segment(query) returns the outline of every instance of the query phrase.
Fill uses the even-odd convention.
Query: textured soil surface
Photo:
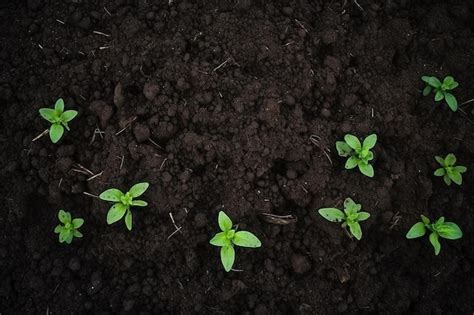
[[[431,97],[423,97],[421,75],[453,76],[461,85],[454,91],[460,104],[472,100],[474,81],[474,5],[469,1],[444,2],[397,0],[274,1],[62,0],[1,1],[0,7],[0,206],[0,313],[5,314],[133,313],[180,314],[313,314],[354,313],[472,314],[474,309],[474,103],[468,102],[456,114]],[[207,243],[218,230],[217,213],[223,209],[240,228],[254,232],[263,242],[261,249],[237,248],[236,270],[226,274],[220,263],[219,250]],[[129,233],[122,221],[108,227],[105,218],[110,204],[93,197],[111,186],[125,190],[141,180],[152,184],[143,198],[150,206],[134,210],[134,229]],[[348,132],[363,137],[371,133],[378,133],[374,179],[344,168],[344,159],[337,156],[334,144]],[[405,233],[421,214],[457,222],[465,234],[461,241],[442,240],[441,255],[435,256],[427,238],[406,241]],[[349,196],[373,216],[362,224],[363,240],[350,239],[340,226],[323,220],[315,210],[340,205]],[[31,141],[49,126],[38,114],[39,107],[51,107],[60,96],[65,100],[66,108],[80,111],[62,140],[54,146],[47,136]],[[469,167],[462,186],[447,186],[432,174],[436,167],[434,156],[455,153],[460,164]],[[85,219],[82,238],[69,245],[59,243],[54,231],[59,208]],[[265,218],[263,213],[293,217],[282,225]]]

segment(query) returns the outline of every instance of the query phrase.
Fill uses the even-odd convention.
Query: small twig
[[[135,115],[125,126],[125,127],[118,131],[115,135],[117,136],[127,129],[137,118]]]
[[[109,11],[110,10],[106,10],[108,9],[104,6],[104,9],[109,16],[113,16],[112,15]]]
[[[78,163],[76,163],[76,167],[78,167],[82,170],[86,172],[90,175],[93,176],[94,174],[94,173],[80,164]]]
[[[58,184],[58,187],[59,189],[63,180],[63,178],[61,178]]]
[[[295,19],[295,21],[305,32],[309,34],[309,32],[306,28],[299,20]]]
[[[40,134],[32,140],[32,142],[36,141],[42,137],[49,132],[49,129],[44,130],[41,134]]]
[[[464,102],[459,105],[460,106],[473,102],[474,102],[474,99],[470,99],[470,100]]]
[[[225,61],[215,68],[214,67],[213,72],[217,71],[219,69],[224,66],[227,62],[229,62],[232,58],[229,57],[229,58],[225,60]]]
[[[166,161],[167,161],[167,158],[165,158],[162,163],[160,167],[160,170],[162,170]]]
[[[316,135],[311,135],[309,139],[314,144],[323,152],[329,161],[332,167],[333,165],[333,163],[327,151],[326,151],[327,149],[330,153],[329,149],[325,148],[323,149],[320,144],[320,137]]]
[[[353,1],[358,7],[362,12],[366,12],[365,11],[361,5],[356,1],[358,0],[353,0]]]
[[[180,227],[177,229],[167,237],[167,241],[168,240],[172,237],[177,233],[181,231],[180,230],[183,228],[181,227]]]
[[[83,192],[83,194],[94,198],[98,198],[99,200],[99,196],[86,192]]]
[[[58,21],[59,23],[64,25],[66,23],[64,21],[57,19],[56,18],[57,23]]]
[[[97,174],[92,176],[85,181],[90,181],[102,175],[103,173],[103,171]]]
[[[122,155],[121,158],[120,168],[119,169],[121,170],[123,166],[124,160],[124,155]]]
[[[93,31],[94,34],[101,35],[107,37],[111,37],[111,35],[98,31]]]
[[[155,146],[162,150],[163,150],[163,148],[153,140],[150,138],[147,139]]]

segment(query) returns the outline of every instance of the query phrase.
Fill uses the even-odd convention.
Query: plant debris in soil
[[[287,314],[364,313],[469,314],[473,313],[474,278],[471,270],[474,258],[474,146],[473,105],[474,63],[473,4],[468,1],[269,1],[201,1],[135,0],[63,1],[31,0],[0,3],[0,98],[1,102],[0,167],[0,312],[7,314],[34,313],[98,313],[223,314]],[[217,229],[217,214],[223,209],[241,229],[251,231],[262,241],[261,249],[239,249],[233,272],[226,273],[220,264],[219,251],[208,242]],[[134,182],[151,183],[144,197],[149,206],[133,210],[133,231],[128,231],[124,224],[107,225],[105,220],[109,205],[96,197],[110,186],[126,191]],[[349,132],[361,138],[375,132],[379,136],[374,152],[374,179],[344,168],[345,159],[338,157],[334,144]],[[405,234],[422,214],[459,223],[465,235],[461,240],[443,243],[440,255],[435,257],[429,242],[405,239]],[[338,207],[350,196],[372,215],[364,224],[364,236],[360,242],[349,238],[344,230],[318,216],[317,208]],[[70,129],[56,145],[45,135],[38,137],[48,126],[38,113],[39,108],[52,107],[59,97],[80,114],[70,123]],[[422,96],[422,75],[453,76],[460,85],[454,92],[461,108],[454,114],[444,103]],[[467,167],[462,186],[448,186],[432,173],[437,166],[434,156],[452,153]],[[75,239],[71,245],[60,244],[54,231],[59,208],[85,220],[82,239]]]

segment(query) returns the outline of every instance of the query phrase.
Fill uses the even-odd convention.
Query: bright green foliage
[[[51,127],[49,128],[49,132],[50,138],[53,143],[57,143],[63,135],[65,127],[69,131],[70,129],[68,125],[68,122],[75,118],[78,112],[74,110],[70,110],[64,111],[64,102],[62,98],[61,98],[56,101],[54,109],[48,108],[42,108],[38,111],[42,117],[51,123]]]
[[[341,227],[345,228],[348,226],[351,233],[357,240],[360,240],[362,236],[362,231],[359,222],[367,220],[370,216],[370,213],[361,211],[361,205],[354,202],[351,198],[347,198],[344,202],[344,212],[336,208],[322,208],[318,210],[319,214],[324,218],[329,221],[334,222],[343,222]]]
[[[435,255],[439,254],[441,249],[441,245],[439,241],[439,237],[447,239],[454,240],[462,238],[463,234],[461,230],[458,225],[452,222],[445,222],[443,217],[441,217],[433,223],[430,223],[430,220],[426,216],[421,215],[422,221],[417,223],[413,225],[407,233],[406,236],[407,239],[411,239],[421,237],[425,235],[427,231],[430,231],[429,239],[435,251]]]
[[[349,157],[346,162],[345,167],[347,169],[352,169],[358,167],[361,173],[369,177],[374,177],[374,170],[372,166],[369,162],[374,158],[373,152],[369,150],[371,150],[375,145],[377,141],[377,134],[371,134],[365,138],[362,144],[358,138],[350,134],[346,134],[344,138],[345,141],[337,141],[336,146],[339,156],[345,157]]]
[[[466,172],[467,168],[464,166],[455,166],[456,158],[454,154],[448,154],[444,159],[439,156],[435,156],[435,160],[443,167],[437,169],[434,173],[435,176],[442,176],[445,183],[449,186],[453,182],[458,185],[462,185],[462,176],[461,174]]]
[[[460,83],[456,82],[452,76],[446,76],[442,82],[434,76],[422,76],[422,80],[427,84],[423,91],[423,96],[427,96],[433,91],[435,94],[435,101],[438,102],[444,99],[450,108],[453,112],[457,111],[458,107],[457,101],[454,95],[448,92],[456,88]]]
[[[55,233],[59,234],[59,242],[61,243],[65,242],[70,245],[74,237],[80,238],[84,236],[82,233],[77,230],[83,225],[84,221],[82,218],[78,218],[72,219],[71,214],[61,209],[58,213],[58,219],[62,224],[57,225],[54,231]]]
[[[113,206],[109,210],[107,216],[107,222],[109,225],[114,223],[120,220],[125,216],[125,223],[128,230],[132,230],[132,213],[130,209],[131,206],[135,206],[144,207],[148,205],[147,202],[140,200],[135,200],[133,199],[140,196],[149,188],[149,183],[144,182],[136,184],[126,193],[124,193],[119,190],[115,188],[108,189],[99,195],[100,199],[107,201],[115,202]]]
[[[236,229],[232,229],[233,224],[230,218],[222,211],[219,211],[218,221],[221,232],[217,233],[210,241],[210,244],[221,247],[220,254],[222,264],[227,273],[231,270],[235,260],[235,252],[234,245],[243,247],[256,248],[261,247],[261,241],[253,234],[247,231],[236,231]]]

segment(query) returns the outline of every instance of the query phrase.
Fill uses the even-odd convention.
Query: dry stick
[[[87,192],[83,192],[83,194],[94,198],[98,198],[99,200],[99,196],[95,195],[92,194]]]
[[[166,161],[167,161],[167,158],[165,158],[162,163],[160,167],[160,170],[162,170]]]
[[[460,104],[459,106],[461,106],[469,103],[474,102],[474,99],[473,99],[466,101]]]
[[[58,21],[59,23],[64,25],[66,23],[58,19],[56,19],[57,23]]]
[[[305,32],[309,34],[309,32],[306,28],[299,20],[295,19],[295,21]]]
[[[228,62],[233,58],[231,58],[230,57],[222,63],[220,65],[213,69],[213,73],[214,72],[222,67]]]
[[[175,228],[175,230],[170,236],[169,235],[167,239],[168,241],[171,237],[182,229],[182,227],[179,227],[177,226],[173,216],[171,212],[169,212],[169,215],[173,224]]]
[[[112,14],[108,11],[106,7],[104,5],[104,10],[105,10],[108,15],[109,13],[109,16],[112,16]]]
[[[80,164],[78,163],[76,163],[77,167],[78,167],[83,170],[90,174],[92,177],[94,174],[94,173]]]
[[[150,138],[147,139],[154,145],[159,148],[163,150],[163,148],[153,140]]]
[[[58,187],[59,189],[63,180],[63,178],[61,178],[58,184]]]
[[[115,134],[116,136],[118,135],[127,129],[137,118],[136,115],[131,121],[126,124],[127,125]]]
[[[314,144],[325,154],[329,161],[332,167],[333,165],[333,163],[329,155],[326,151],[326,150],[321,147],[319,142],[320,138],[319,136],[315,135],[311,135],[309,139]]]
[[[101,35],[107,37],[111,37],[111,35],[98,31],[93,31],[94,34]]]
[[[103,171],[97,174],[92,176],[85,181],[90,181],[102,175],[103,173]]]
[[[49,129],[44,130],[41,134],[40,134],[32,140],[32,142],[36,141],[42,137],[49,132]]]
[[[361,11],[365,12],[365,11],[361,5],[356,1],[358,0],[353,0],[354,3],[358,6]]]
[[[121,158],[120,168],[119,169],[121,170],[123,166],[124,160],[124,155],[122,155]]]

